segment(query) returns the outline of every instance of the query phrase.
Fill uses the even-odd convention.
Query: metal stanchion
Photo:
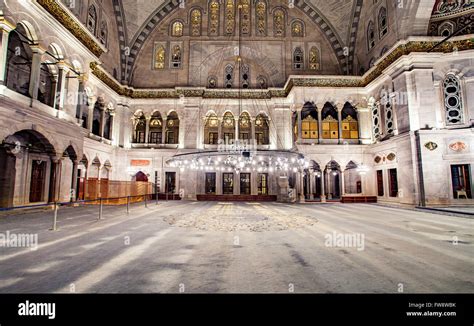
[[[101,220],[102,219],[103,209],[103,202],[102,198],[99,198],[99,218],[97,219]]]
[[[145,208],[147,208],[147,200],[148,194],[145,194]]]
[[[55,231],[57,230],[57,223],[58,207],[57,202],[54,202],[54,210],[53,225],[52,230]]]
[[[127,208],[127,214],[131,213],[130,212],[130,196],[127,196],[127,206],[126,204]]]

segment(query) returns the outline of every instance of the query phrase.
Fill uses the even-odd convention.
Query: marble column
[[[145,135],[145,144],[149,144],[150,130],[150,126],[151,116],[146,116],[146,120]]]
[[[71,191],[71,201],[76,201],[77,199],[78,194],[76,193],[77,189],[78,171],[78,164],[79,164],[78,160],[73,160],[72,163],[72,170]],[[74,195],[73,197],[72,195],[73,193]]]
[[[317,110],[318,114],[318,143],[321,144],[323,139],[322,137],[323,133],[322,126],[322,105],[320,109],[318,106]]]
[[[67,96],[66,84],[66,80],[68,71],[68,69],[64,61],[60,61],[57,66],[58,70],[58,74],[57,85],[55,96],[55,103],[54,108],[58,109],[59,110],[64,110],[64,106],[65,100]]]
[[[314,200],[314,196],[315,182],[315,175],[313,173],[309,173],[308,175],[309,191],[309,196],[310,200]]]
[[[8,51],[9,33],[13,30],[13,26],[12,26],[5,21],[4,21],[0,23],[0,56],[0,86],[2,85],[6,85],[6,80],[7,60]]]
[[[337,107],[338,117],[338,128],[339,138],[338,143],[341,144],[343,143],[342,126],[342,112],[343,106],[338,105]]]
[[[342,170],[340,174],[341,182],[340,181],[341,187],[341,192],[340,190],[341,196],[344,196],[345,194],[345,171]]]
[[[240,137],[239,132],[239,117],[234,117],[235,130],[234,137],[234,143],[236,143],[238,141]]]
[[[100,137],[104,138],[105,124],[105,107],[102,106],[102,110],[100,112],[101,117],[100,120]]]
[[[38,97],[38,95],[40,80],[41,69],[42,57],[45,52],[37,45],[31,46],[32,56],[32,61],[30,77],[29,90],[29,94],[31,98],[36,100]]]
[[[302,118],[301,113],[302,115],[302,109],[300,108],[296,110],[297,114],[297,121],[298,135],[297,142],[298,144],[302,143]]]
[[[162,135],[162,144],[166,144],[166,139],[167,123],[167,117],[165,117],[163,118]]]
[[[89,97],[88,100],[88,126],[89,132],[92,133],[93,126],[93,122],[94,116],[93,118],[94,113],[94,109],[97,98],[95,97]]]
[[[321,202],[326,202],[325,185],[325,171],[323,170],[322,169],[320,178],[321,186]]]

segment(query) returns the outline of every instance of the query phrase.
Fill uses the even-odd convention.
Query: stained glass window
[[[274,30],[274,36],[276,36],[281,37],[285,35],[285,14],[283,10],[278,8],[279,9],[275,9],[273,18]]]
[[[266,9],[266,4],[263,0],[259,0],[256,5],[256,29],[257,35],[264,36],[266,35],[266,28],[267,30],[266,23],[267,25],[266,18],[266,14],[267,16]]]
[[[200,36],[201,34],[201,30],[202,18],[201,11],[198,9],[193,9],[191,12],[191,35],[194,36]]]

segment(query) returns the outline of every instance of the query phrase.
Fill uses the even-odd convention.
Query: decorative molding
[[[104,53],[102,46],[92,37],[85,31],[85,27],[77,23],[55,0],[36,0],[38,4],[39,4],[49,13],[70,32],[83,44],[96,56],[99,57]]]
[[[293,87],[318,87],[323,88],[327,87],[336,88],[362,88],[368,85],[383,73],[383,71],[401,57],[413,53],[426,53],[440,42],[434,41],[410,41],[401,44],[386,55],[384,59],[378,63],[362,77],[356,76],[341,76],[337,78],[321,76],[313,77],[300,77],[290,78],[284,88],[264,90],[213,89],[203,88],[187,88],[161,89],[157,90],[149,89],[136,89],[122,85],[108,74],[102,70],[97,62],[90,63],[91,72],[98,78],[118,94],[123,96],[127,96],[134,99],[147,99],[170,98],[191,97],[213,98],[236,99],[240,98],[247,99],[261,99],[282,98],[287,97]],[[447,42],[438,46],[434,51],[444,53],[474,49],[474,39],[465,38],[461,40]]]

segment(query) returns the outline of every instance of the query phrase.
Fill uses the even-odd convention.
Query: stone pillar
[[[218,141],[222,140],[223,138],[222,129],[222,125],[223,119],[224,118],[220,117],[218,119]]]
[[[323,132],[322,127],[322,106],[321,108],[317,108],[318,116],[318,143],[321,144],[323,139],[322,136]]]
[[[341,180],[340,185],[341,183],[341,197],[345,195],[345,172],[343,169],[340,174]]]
[[[320,182],[321,180],[321,202],[326,202],[325,185],[325,172],[323,169],[321,172]]]
[[[72,163],[72,171],[71,190],[72,188],[71,194],[74,194],[74,197],[71,197],[71,201],[76,201],[77,199],[78,194],[76,193],[77,189],[78,170],[78,164],[79,164],[78,160],[73,160]]]
[[[58,90],[58,78],[59,78],[58,74],[54,74],[52,77],[52,85],[51,89],[53,90],[52,95],[50,99],[50,103],[45,103],[53,108],[56,108],[57,106],[57,102],[58,96],[57,98]]]
[[[298,172],[299,186],[299,192],[298,190],[299,196],[299,202],[305,202],[304,189],[304,176],[302,172]]]
[[[145,144],[149,144],[150,130],[150,126],[151,116],[146,116],[146,121],[145,138]]]
[[[298,135],[297,142],[299,145],[302,141],[302,118],[301,113],[302,115],[302,110],[303,109],[299,108],[296,110],[297,114],[297,121]]]
[[[49,197],[48,202],[53,202],[58,201],[58,197],[60,193],[59,189],[61,180],[61,158],[57,157],[53,157],[51,160],[51,172],[50,176],[49,193]]]
[[[67,96],[66,83],[66,79],[68,71],[68,69],[64,62],[65,61],[60,61],[57,66],[58,68],[57,90],[55,94],[55,104],[54,108],[58,109],[59,110],[64,110],[64,106],[65,100]]]
[[[239,117],[234,117],[235,125],[235,129],[234,142],[235,144],[240,137],[239,134]]]
[[[166,138],[167,122],[167,117],[163,117],[162,134],[162,144],[166,144]]]
[[[90,134],[91,132],[92,134],[94,109],[97,98],[95,97],[89,97],[88,102],[88,127]]]
[[[101,117],[100,120],[100,137],[104,138],[105,122],[105,109],[103,106],[102,109],[100,112]]]
[[[251,117],[253,118],[250,119],[251,123],[251,135],[249,140],[251,145],[255,144],[256,146],[256,141],[255,128],[255,124],[256,118]]]
[[[112,142],[115,138],[113,134],[114,133],[115,125],[114,127],[115,121],[115,112],[110,112],[110,118],[109,135],[110,139]]]
[[[327,180],[327,185],[328,199],[332,199],[332,195],[333,195],[331,191],[331,186],[332,170],[327,170],[326,174]]]
[[[7,61],[9,34],[13,29],[13,26],[8,23],[8,22],[4,20],[0,20],[0,85],[6,85],[6,77]]]
[[[309,190],[310,200],[314,200],[314,194],[315,184],[314,179],[315,177],[313,173],[311,171],[308,175]]]
[[[84,103],[85,98],[84,97],[85,87],[83,78],[82,77],[78,77],[79,84],[78,85],[78,93],[76,106],[76,110],[78,117],[78,122],[82,121],[83,112],[85,108],[83,107],[85,106]]]
[[[32,56],[32,61],[30,77],[29,90],[29,94],[32,99],[38,99],[38,94],[40,79],[40,74],[42,59],[44,52],[38,45],[31,46]]]
[[[340,105],[337,106],[338,116],[338,127],[339,139],[338,143],[341,144],[343,143],[342,130],[342,111],[343,107]]]

